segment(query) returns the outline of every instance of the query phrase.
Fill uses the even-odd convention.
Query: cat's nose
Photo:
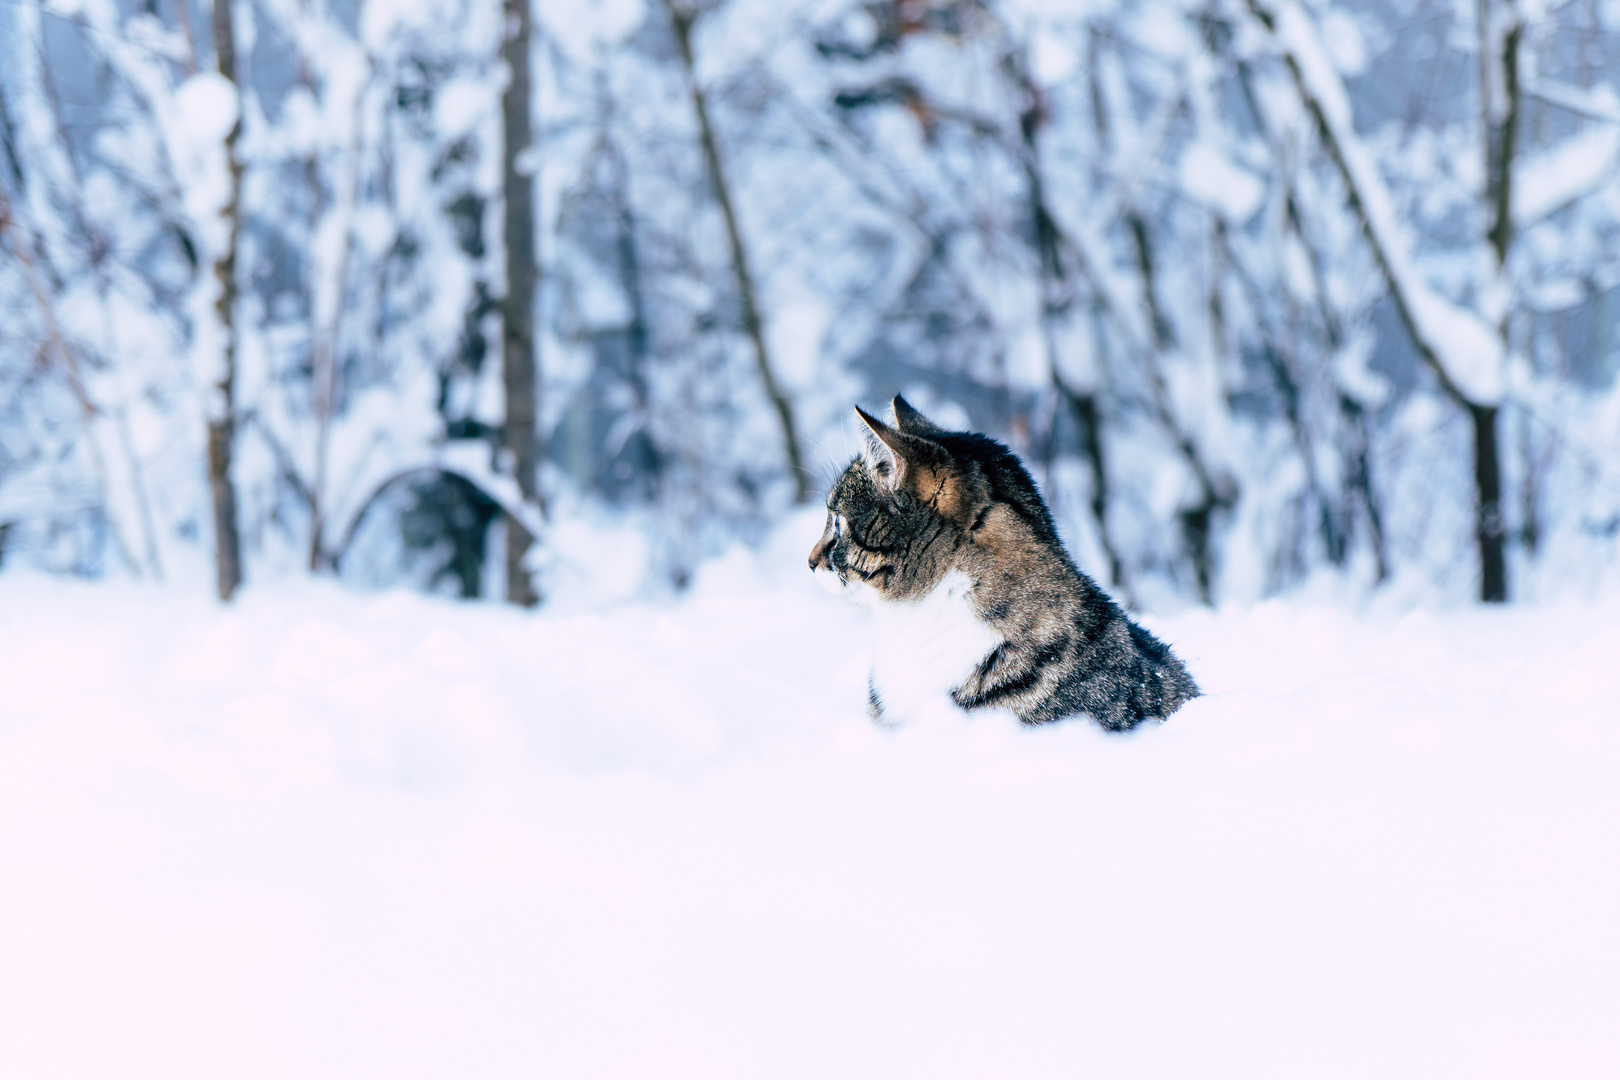
[[[825,563],[830,570],[832,566],[827,562],[826,554],[830,542],[824,537],[813,548],[809,557],[809,568],[813,571],[817,570]]]

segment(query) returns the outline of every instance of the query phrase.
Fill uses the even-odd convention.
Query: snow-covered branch
[[[1499,335],[1476,313],[1452,302],[1431,286],[1413,263],[1408,236],[1399,223],[1393,200],[1372,156],[1356,132],[1349,96],[1324,48],[1314,20],[1296,3],[1249,0],[1250,11],[1271,31],[1326,148],[1340,174],[1367,241],[1418,351],[1446,391],[1460,401],[1483,405],[1499,404],[1505,392],[1505,352]]]

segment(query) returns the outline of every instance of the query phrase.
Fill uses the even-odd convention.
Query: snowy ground
[[[1620,604],[1402,615],[1288,604],[1154,619],[1209,692],[1167,724],[1112,738],[1080,722],[1027,731],[1001,717],[944,716],[888,732],[865,720],[861,614],[813,587],[794,534],[760,557],[709,568],[686,604],[539,615],[306,584],[250,590],[232,610],[163,591],[0,576],[0,1046],[7,1076],[28,1078],[973,1077],[1611,1076],[1620,1058]]]

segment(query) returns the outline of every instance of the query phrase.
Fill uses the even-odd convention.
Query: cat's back
[[[1075,565],[1053,527],[1051,516],[1032,480],[1011,452],[1001,448],[994,498],[966,558],[974,564],[975,597],[982,617],[997,633],[1004,645],[976,670],[957,699],[970,707],[997,705],[1008,707],[1027,723],[1043,723],[1085,713],[1109,730],[1127,730],[1145,719],[1166,717],[1200,692],[1184,666],[1167,645],[1129,617],[1101,587]]]

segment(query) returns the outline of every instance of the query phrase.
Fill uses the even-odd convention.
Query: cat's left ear
[[[943,463],[935,460],[940,454],[939,448],[928,443],[924,440],[898,431],[856,406],[856,412],[867,428],[868,456],[874,463],[874,471],[887,482],[892,491],[905,486],[918,487],[924,479],[923,474],[931,474]]]
[[[896,428],[902,433],[926,438],[934,436],[948,434],[945,430],[924,416],[913,407],[901,395],[896,395],[891,402],[891,406]]]

